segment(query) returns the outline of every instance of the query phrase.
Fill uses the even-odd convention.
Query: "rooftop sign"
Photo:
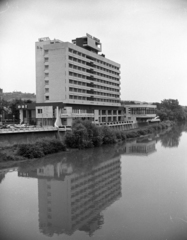
[[[100,43],[100,40],[98,38],[94,37],[87,33],[86,36],[94,40],[99,43]]]
[[[50,38],[48,37],[43,37],[45,38],[41,38],[37,39],[41,42],[44,41],[50,41]]]

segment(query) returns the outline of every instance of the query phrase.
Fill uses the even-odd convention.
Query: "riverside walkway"
[[[0,129],[0,134],[9,134],[24,133],[40,132],[56,132],[59,130],[56,127],[48,126],[44,127],[32,127],[16,128],[10,128]]]

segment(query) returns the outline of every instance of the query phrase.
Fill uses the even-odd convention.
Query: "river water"
[[[20,164],[17,169],[8,169],[0,172],[0,239],[5,240],[61,239],[76,240],[97,239],[118,240],[122,239],[131,240],[145,240],[149,239],[156,240],[187,240],[187,131],[184,131],[184,127],[180,127],[166,133],[158,134],[121,144],[92,149],[63,153],[52,155],[40,160]]]

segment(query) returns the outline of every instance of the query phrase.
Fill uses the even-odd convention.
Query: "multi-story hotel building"
[[[102,46],[100,40],[88,34],[84,37],[77,38],[70,43],[55,39],[51,40],[48,38],[41,38],[35,43],[36,61],[36,104],[31,104],[19,106],[20,112],[20,122],[32,122],[28,118],[35,115],[37,125],[44,126],[44,125],[67,126],[71,126],[74,119],[80,118],[90,120],[96,124],[127,129],[134,127],[138,121],[150,119],[156,116],[153,105],[147,106],[134,105],[125,106],[120,98],[120,64],[106,58],[104,54],[101,54]],[[147,110],[143,112],[143,108]]]
[[[62,125],[71,125],[73,118],[85,118],[97,122],[116,122],[123,121],[123,114],[120,102],[120,64],[106,58],[104,54],[99,54],[103,48],[100,40],[88,34],[85,37],[77,38],[70,43],[61,41],[56,39],[52,40],[48,38],[40,38],[35,47],[36,51],[36,101],[37,105],[36,112],[36,118],[41,119],[41,114],[45,115],[45,111],[52,112],[52,108],[50,108],[49,104],[57,103],[63,103],[63,106],[58,113],[61,119]],[[48,104],[48,109],[39,107],[40,103],[44,103]]]
[[[99,40],[87,34],[87,36],[73,40],[73,43],[64,42],[57,40],[51,40],[48,38],[41,38],[36,44],[36,88],[37,102],[59,102],[75,104],[110,106],[120,106],[120,65],[106,58],[102,55],[97,54],[101,51],[101,44]]]

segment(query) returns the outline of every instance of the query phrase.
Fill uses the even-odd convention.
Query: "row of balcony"
[[[121,82],[120,80],[107,79],[104,77],[100,76],[96,76],[97,78],[97,82],[102,85],[107,85],[105,84],[109,85],[111,83],[117,84],[117,86],[115,85],[112,86],[116,88],[117,89],[118,89],[121,87],[119,86]],[[96,81],[96,80],[95,76],[91,75],[94,74],[95,73],[90,73],[89,72],[90,76],[87,76],[86,74],[88,72],[84,72],[86,73],[83,75],[85,75],[86,79],[94,81]],[[82,71],[72,68],[71,71],[75,73],[79,74],[80,71],[82,74]],[[78,77],[76,76],[70,76],[76,79]],[[103,84],[103,82],[99,82],[98,80],[105,81]],[[110,83],[105,83],[106,81]]]
[[[147,113],[141,114],[135,113],[137,114],[130,114],[130,115],[140,118],[148,118],[146,117],[154,118],[156,115],[156,113]]]
[[[81,87],[87,91],[84,93],[91,94],[96,94],[96,91],[98,91],[102,93],[103,93],[103,91],[106,93],[118,95],[119,93],[115,91],[115,92],[110,90],[106,90],[101,88],[97,88],[97,85],[96,85],[92,82],[88,83],[86,84],[88,85]],[[92,89],[87,89],[87,87],[92,88]],[[77,85],[74,86],[77,88]],[[74,85],[73,83],[70,84]],[[93,89],[94,87],[96,89]],[[77,91],[78,93],[78,90]]]
[[[79,113],[81,112],[77,113],[71,113],[63,112],[62,114],[61,112],[61,116],[62,118],[69,117],[94,117],[94,113]],[[123,116],[123,113],[119,113],[118,114],[116,113],[115,113],[111,114],[113,113],[107,114],[102,113],[100,114],[101,118],[103,116],[111,117],[114,116]]]
[[[70,118],[81,117],[86,118],[88,117],[93,118],[94,117],[94,113],[61,113],[61,118]]]
[[[94,64],[92,65],[96,66],[96,64],[100,66],[100,64],[96,62],[96,59],[90,56],[87,56],[85,57],[91,61],[86,63],[89,67],[89,64]],[[106,69],[111,70],[118,73],[120,73],[122,72],[118,69],[111,69],[111,67],[105,66],[105,68],[108,68]],[[76,58],[80,59],[81,60],[85,61],[85,58],[81,56],[77,55],[79,56],[76,56]],[[70,56],[75,57],[73,53],[69,53]]]
[[[69,61],[72,62],[74,64],[76,63],[76,66],[80,66],[80,67],[84,66],[85,70],[85,72],[91,73],[92,74],[96,74],[96,71],[103,74],[114,77],[114,78],[118,78],[114,81],[120,81],[120,75],[117,75],[113,73],[103,71],[103,70],[96,68],[96,65],[92,62],[87,62],[86,65],[87,67],[91,67],[89,69],[85,68],[85,65],[82,65],[82,64],[78,62],[73,62],[75,61],[71,60]]]
[[[132,120],[131,122],[129,121],[124,121],[110,122],[102,122],[98,123],[100,122],[97,123],[93,121],[92,123],[96,124],[94,125],[103,126],[129,126],[133,124]]]

